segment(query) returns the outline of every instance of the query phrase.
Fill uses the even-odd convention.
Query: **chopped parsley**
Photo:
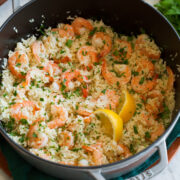
[[[79,108],[78,104],[77,106],[76,104],[75,109],[78,110]]]
[[[139,72],[135,71],[132,71],[132,75],[137,76],[139,75]]]
[[[19,83],[18,82],[14,82],[13,85],[15,87],[17,87]]]
[[[71,48],[72,44],[73,41],[71,40],[67,40],[66,44],[65,45],[70,48]]]
[[[6,97],[7,95],[7,93],[5,93],[4,92],[3,97]]]
[[[106,91],[106,90],[107,89],[105,89],[101,91],[104,95]]]
[[[28,121],[25,119],[21,119],[20,122],[24,125],[28,125]]]
[[[136,134],[138,134],[138,131],[137,126],[134,125],[133,127],[135,135]]]
[[[20,71],[21,75],[25,76],[27,74],[25,72],[21,72]]]
[[[9,121],[5,124],[5,128],[8,129],[6,130],[10,132],[14,129],[15,119],[10,116]]]
[[[95,27],[89,34],[89,36],[93,36],[97,31],[97,27]]]
[[[139,83],[141,86],[144,82],[145,78],[143,77],[142,77],[139,82]]]
[[[41,24],[39,30],[42,35],[45,35],[45,31],[44,30],[45,28],[43,24]]]
[[[61,54],[65,53],[65,50],[61,50],[60,53]]]
[[[21,65],[21,63],[16,63],[16,67],[22,66]]]
[[[134,154],[135,152],[133,144],[130,144],[130,152]]]
[[[80,89],[78,88],[73,92],[78,96],[80,96]]]
[[[65,83],[61,83],[61,91],[63,92],[66,88],[67,87],[63,84]]]
[[[22,144],[24,142],[26,138],[25,139],[25,134],[23,134],[19,139],[19,140]]]
[[[36,138],[37,138],[37,134],[35,133],[33,133],[33,137]]]
[[[105,32],[105,27],[101,26],[99,29],[100,32]]]
[[[169,119],[170,115],[170,111],[168,107],[164,102],[163,105],[164,111],[163,112],[159,114],[160,118],[164,120],[167,119]]]
[[[40,101],[44,101],[44,98],[40,98]]]
[[[147,132],[146,130],[145,134],[145,138],[149,139],[150,137],[151,139],[151,136],[148,130]]]

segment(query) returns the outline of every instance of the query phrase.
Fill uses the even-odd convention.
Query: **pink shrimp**
[[[141,76],[137,76],[133,77],[131,81],[131,85],[134,91],[138,92],[139,93],[146,93],[154,88],[156,84],[156,82],[153,78],[153,80],[146,80],[144,83],[144,77],[142,74]]]
[[[59,64],[60,63],[66,63],[71,62],[71,59],[67,56],[65,56],[58,59],[56,58],[53,59],[55,63]]]
[[[118,144],[118,145],[121,149],[122,153],[126,159],[127,158],[130,157],[132,154],[129,149],[128,147],[123,144]]]
[[[52,129],[58,128],[64,126],[68,118],[68,113],[63,107],[55,105],[51,105],[51,113],[53,117],[53,119],[49,122],[47,123],[49,128]]]
[[[155,121],[153,116],[149,113],[144,111],[142,111],[140,115],[140,119],[141,117],[140,122],[143,126],[149,127],[152,127]]]
[[[116,73],[119,74],[120,77],[116,77],[116,75],[109,71],[107,67],[107,64],[105,59],[101,60],[103,61],[102,66],[102,74],[104,78],[110,85],[117,84],[119,83],[119,85],[124,85],[128,83],[130,81],[131,77],[131,70],[129,66],[124,64],[119,64],[117,68],[117,70],[121,73]]]
[[[119,95],[116,95],[116,92],[112,90],[108,90],[110,89],[106,90],[105,94],[101,93],[99,97],[98,98],[99,101],[103,100],[102,101],[106,100],[107,103],[106,108],[115,110],[119,103]]]
[[[66,24],[61,28],[56,28],[51,30],[55,32],[58,31],[59,35],[59,36],[65,38],[63,37],[72,38],[74,37],[74,30],[72,26],[68,24]]]
[[[40,41],[36,41],[32,44],[31,49],[32,47],[32,52],[34,56],[34,57],[37,61],[39,64],[41,61],[40,53],[41,54],[45,52],[44,50],[45,50],[43,43]]]
[[[39,72],[41,72],[41,70],[37,69],[30,69],[27,73],[25,79],[25,81],[24,81],[18,85],[18,89],[17,87],[19,93],[22,94],[26,94],[24,93],[28,90],[28,86],[29,87],[31,83],[31,79],[33,78],[33,75]]]
[[[72,72],[68,71],[64,72],[62,75],[62,82],[65,84],[66,88],[67,91],[73,89],[75,87],[75,83],[74,85],[73,81],[77,81],[80,82],[81,85],[83,82],[84,86],[82,89],[83,95],[86,98],[88,94],[88,88],[87,83],[89,82],[87,77],[82,75],[81,75],[80,71],[76,70]]]
[[[84,117],[84,122],[85,124],[89,124],[92,120],[92,118],[90,117]]]
[[[50,81],[53,81],[54,77],[59,76],[61,73],[62,72],[58,65],[50,61],[43,67],[43,70],[47,73],[48,73],[47,77],[48,75],[50,79]]]
[[[171,91],[172,90],[175,79],[174,74],[170,67],[168,65],[166,68],[168,75],[167,89],[167,91]]]
[[[78,164],[74,162],[68,162],[60,161],[57,163],[67,165],[76,166]]]
[[[150,140],[153,142],[160,136],[164,133],[165,129],[163,125],[159,123],[158,124],[157,126],[155,131],[154,129],[153,133],[152,131],[151,134]]]
[[[29,114],[33,114],[34,115],[36,111],[40,110],[39,109],[36,104],[31,101],[25,101],[25,100],[21,103],[17,103],[12,106],[11,105],[11,109],[10,112],[12,117],[17,121],[21,120],[22,119],[29,119],[27,118],[31,115]]]
[[[139,72],[139,74],[143,74],[143,75],[147,74],[147,77],[153,77],[154,76],[155,68],[152,62],[146,59],[141,59],[138,63],[138,67],[137,72]]]
[[[161,54],[160,50],[158,48],[153,41],[151,41],[149,37],[145,34],[140,34],[142,35],[139,35],[137,39],[135,45],[135,49],[141,52],[140,53],[140,54],[146,56],[151,59],[159,59]]]
[[[92,44],[94,47],[101,48],[100,55],[99,54],[100,58],[101,58],[105,56],[111,51],[112,45],[112,41],[110,37],[108,37],[110,36],[102,32],[98,32],[94,34],[92,38]]]
[[[132,48],[130,43],[126,41],[122,40],[119,40],[118,38],[117,43],[118,41],[118,46],[112,53],[116,60],[117,58],[117,60],[120,59],[120,60],[125,58],[128,59],[131,57],[132,53]]]
[[[147,103],[145,105],[146,110],[152,115],[155,117],[160,113],[163,111],[163,97],[162,93],[158,90],[154,90],[150,92],[149,92],[147,96]]]
[[[39,119],[37,119],[32,125],[31,124],[27,135],[28,139],[28,145],[33,148],[39,149],[42,148],[47,145],[48,141],[48,136],[44,133],[39,131],[40,127],[40,123],[45,120],[41,118]]]
[[[72,132],[67,131],[63,131],[61,134],[61,136],[63,140],[63,142],[59,145],[62,146],[66,146],[69,148],[67,149],[72,149],[74,145],[74,137],[72,133]]]
[[[132,78],[131,85],[134,91],[135,91],[139,93],[146,93],[154,88],[156,84],[156,76],[154,74],[154,66],[151,61],[143,59],[139,62],[139,66],[137,70],[139,74],[139,75]],[[147,79],[148,77],[148,81]]]
[[[80,107],[79,107],[77,111],[76,109],[77,114],[78,114],[85,117],[88,116],[89,116],[93,113],[88,111],[87,111],[84,109]]]
[[[20,79],[24,79],[25,78],[25,74],[19,71],[18,72],[18,68],[27,68],[28,64],[29,66],[29,61],[26,55],[27,54],[21,54],[20,52],[16,52],[10,57],[9,57],[8,61],[8,65],[9,69],[14,76]]]
[[[83,64],[87,66],[92,64],[93,63],[97,62],[98,61],[97,57],[97,53],[94,47],[92,46],[83,46],[78,50],[77,55],[78,60],[79,58],[80,64]]]
[[[79,17],[77,17],[72,23],[72,25],[74,29],[75,34],[79,35],[85,32],[86,29],[91,30],[89,31],[93,30],[93,27],[91,23],[87,20],[83,18]]]
[[[103,155],[102,148],[102,144],[98,143],[99,144],[94,144],[89,146],[85,146],[85,145],[81,147],[86,151],[92,153],[92,156],[94,165],[101,165],[103,162]]]

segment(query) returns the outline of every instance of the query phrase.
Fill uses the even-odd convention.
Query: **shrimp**
[[[62,139],[63,142],[59,145],[62,146],[66,146],[69,148],[67,149],[72,149],[74,145],[74,137],[72,133],[72,132],[67,131],[63,131],[61,134],[61,136],[63,140]]]
[[[100,54],[100,58],[105,56],[111,51],[112,45],[112,41],[110,37],[108,37],[110,36],[102,32],[98,32],[94,34],[92,38],[92,44],[94,47],[101,48]]]
[[[41,75],[42,71],[38,69],[32,69],[28,71],[25,78],[25,82],[24,80],[23,82],[19,84],[17,90],[18,88],[18,93],[22,94],[26,94],[24,93],[28,90],[28,86],[29,87],[31,83],[31,79],[34,78],[36,78],[36,75],[40,73]]]
[[[39,149],[45,147],[47,145],[48,141],[48,136],[44,133],[39,131],[40,127],[41,127],[40,124],[43,120],[44,122],[44,119],[37,119],[36,121],[31,124],[27,135],[28,139],[28,145],[33,148]]]
[[[74,37],[74,31],[73,26],[69,25],[70,24],[66,24],[61,28],[56,28],[51,30],[54,32],[58,31],[60,37],[65,38],[63,37],[72,38]]]
[[[81,83],[83,83],[85,88],[82,89],[87,89],[87,83],[89,82],[87,77],[82,75],[81,75],[80,71],[76,70],[72,72],[68,71],[64,72],[62,75],[62,81],[65,85],[66,86],[66,90],[70,90],[74,89],[75,85],[75,83],[73,83],[73,81],[77,81],[76,85],[81,85]],[[88,97],[87,96],[87,93],[89,92],[84,92],[84,96]]]
[[[146,80],[144,83],[144,77],[142,74],[141,76],[137,76],[133,77],[131,81],[131,85],[134,91],[138,92],[139,93],[146,93],[154,88],[156,84],[156,82],[153,78],[153,80]]]
[[[93,27],[91,23],[87,20],[83,18],[79,17],[78,17],[72,22],[72,26],[74,29],[75,34],[79,35],[83,34],[86,30],[87,29],[91,31],[93,30]]]
[[[97,57],[97,53],[94,47],[92,46],[83,46],[78,50],[77,55],[78,60],[79,58],[80,64],[85,64],[83,65],[87,66],[98,61]]]
[[[142,35],[139,35],[135,43],[135,49],[141,52],[140,53],[140,54],[146,56],[151,59],[159,59],[161,54],[160,50],[158,48],[154,42],[155,41],[151,41],[149,37],[145,34],[140,34]]]
[[[116,95],[116,92],[112,90],[106,90],[105,94],[103,94],[103,93],[99,96],[98,101],[104,101],[108,102],[106,104],[106,108],[115,110],[119,103],[119,97],[120,96]]]
[[[31,114],[33,114],[34,115],[36,111],[40,110],[39,109],[36,104],[31,101],[28,101],[24,100],[23,102],[14,104],[11,108],[10,113],[11,113],[11,117],[12,117],[17,121],[21,120],[22,119],[28,119]]]
[[[146,93],[154,88],[156,84],[156,76],[154,76],[154,68],[155,70],[154,66],[151,61],[144,59],[139,62],[139,66],[137,70],[139,74],[139,75],[132,78],[131,85],[134,91],[138,92],[139,93]]]
[[[59,64],[60,63],[66,63],[71,62],[71,60],[68,56],[64,56],[64,57],[57,59],[55,58],[53,59],[55,63]]]
[[[64,126],[68,118],[68,114],[67,109],[66,111],[63,107],[55,105],[51,105],[51,113],[53,117],[53,119],[49,122],[47,124],[50,129],[56,129],[56,128]]]
[[[76,110],[77,114],[78,114],[85,117],[88,116],[89,116],[93,113],[88,111],[87,111],[80,107],[79,107],[77,111]]]
[[[103,162],[103,155],[102,148],[102,144],[98,143],[96,144],[94,144],[89,146],[85,146],[85,145],[81,147],[86,151],[92,153],[92,156],[94,165],[101,165]]]
[[[152,115],[154,115],[156,118],[157,114],[158,114],[162,112],[163,110],[163,97],[162,93],[158,90],[154,90],[150,92],[149,92],[147,96],[148,100],[147,98],[147,103],[145,105],[146,110]]]
[[[128,147],[123,144],[118,144],[118,145],[121,150],[124,157],[127,158],[131,156],[132,154],[129,149]]]
[[[154,76],[155,68],[152,62],[146,59],[141,59],[138,63],[138,67],[137,72],[139,72],[139,73],[144,75],[147,74],[147,77],[153,77]]]
[[[39,64],[41,61],[40,53],[41,54],[42,54],[46,51],[45,50],[43,43],[40,41],[36,41],[32,44],[31,49],[32,47],[32,52],[34,57],[37,61]]]
[[[120,59],[118,58],[123,59],[129,59],[131,57],[132,53],[132,48],[130,43],[126,41],[118,39],[117,41],[118,43],[118,48],[115,49],[112,53],[115,59]]]
[[[163,125],[159,123],[158,124],[155,131],[151,132],[151,135],[150,140],[153,142],[160,136],[164,133],[165,129]]]
[[[130,81],[131,77],[131,70],[129,66],[124,64],[119,64],[116,66],[115,67],[119,73],[115,73],[120,77],[115,76],[115,74],[114,74],[107,69],[107,64],[105,59],[103,59],[102,67],[101,72],[102,70],[102,74],[104,78],[108,83],[108,84],[112,85],[115,84],[124,85],[128,83]]]
[[[62,71],[61,70],[58,65],[50,61],[43,67],[43,70],[47,73],[48,73],[47,77],[48,75],[50,79],[50,81],[53,81],[54,77],[56,77],[60,75]]]
[[[141,120],[140,123],[145,126],[150,127],[152,127],[155,121],[154,118],[150,113],[142,111],[140,115]]]
[[[57,163],[61,164],[74,166],[77,165],[75,162],[68,162],[60,161]]]
[[[28,56],[27,58],[26,54],[21,54],[20,52],[16,52],[10,57],[9,57],[8,61],[8,65],[9,69],[14,76],[20,79],[24,79],[25,77],[25,73],[18,71],[19,68],[23,68],[24,69],[28,67],[29,63]]]
[[[168,75],[167,89],[167,91],[171,91],[172,90],[175,79],[173,72],[169,66],[166,67],[166,68]]]
[[[84,117],[84,123],[89,124],[92,120],[92,118],[90,117]]]

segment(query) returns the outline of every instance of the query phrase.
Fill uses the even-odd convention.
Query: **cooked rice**
[[[149,59],[154,65],[155,69],[155,74],[158,74],[156,86],[153,88],[163,95],[163,111],[159,113],[157,117],[153,119],[151,127],[147,126],[145,121],[142,117],[142,112],[147,113],[145,106],[147,102],[144,101],[141,94],[134,91],[131,85],[131,81],[121,86],[117,84],[109,85],[102,75],[101,70],[102,63],[96,63],[91,70],[86,70],[79,62],[76,55],[79,48],[85,45],[91,45],[91,40],[89,29],[79,36],[72,38],[72,46],[67,46],[67,37],[60,37],[58,33],[52,32],[50,27],[45,32],[38,40],[44,44],[44,52],[39,54],[41,61],[39,65],[32,53],[32,44],[37,40],[35,36],[32,36],[26,40],[17,43],[15,50],[9,52],[9,58],[17,51],[27,56],[29,60],[29,66],[20,70],[26,74],[30,70],[34,72],[31,79],[33,79],[30,87],[28,91],[18,97],[18,85],[23,81],[13,76],[8,66],[2,73],[2,84],[0,92],[0,117],[9,136],[16,142],[31,152],[39,156],[55,162],[85,166],[88,165],[96,165],[93,158],[93,154],[82,148],[85,145],[89,146],[100,142],[102,145],[102,164],[110,163],[126,158],[125,154],[119,144],[124,144],[129,150],[132,155],[142,150],[151,144],[150,135],[155,131],[159,124],[163,124],[166,129],[171,121],[171,114],[174,108],[174,90],[166,91],[167,88],[168,76],[166,69],[166,63],[161,58],[157,60]],[[106,108],[108,102],[105,91],[110,90],[115,91],[117,95],[121,95],[123,90],[128,90],[134,98],[136,103],[136,112],[128,122],[124,124],[123,135],[120,142],[116,142],[105,133],[105,129],[101,126],[101,122],[97,117],[92,114],[90,124],[84,123],[84,117],[77,113],[77,109],[81,108],[89,112],[92,112],[100,108]],[[58,88],[57,84],[49,83],[49,78],[42,68],[45,64],[54,59],[60,59],[66,56],[72,60],[67,63],[58,63],[59,67],[65,72],[75,70],[79,70],[83,76],[87,76],[90,82],[88,84],[89,94],[85,99],[81,92],[83,84],[77,81],[71,83],[70,91]],[[105,57],[108,65],[108,68],[114,70],[115,62],[128,64],[132,72],[133,72],[137,72],[140,65],[139,61],[142,59],[148,59],[145,55],[140,54],[135,45],[137,38],[136,36],[122,36],[113,31],[111,27],[106,25],[101,21],[95,21],[89,20],[93,26],[94,30],[105,32],[112,39],[113,45],[112,50],[118,47],[117,39],[123,40],[129,42],[132,48],[132,53],[131,57],[122,62],[115,59],[113,55],[113,50]],[[11,115],[11,107],[16,103],[25,101],[33,101],[40,109],[33,114],[30,110],[23,109],[28,116],[25,123],[16,122]],[[33,148],[28,143],[28,137],[29,128],[38,118],[45,118],[38,130],[42,136],[48,136],[47,144],[41,148]],[[68,113],[68,118],[65,125],[62,127],[50,129],[47,124],[52,121],[54,115],[51,111],[52,105],[60,106],[66,109]],[[72,148],[63,145],[62,132],[71,132],[74,139],[74,144]],[[147,41],[145,44],[146,50],[151,51],[156,54],[160,52],[159,47],[146,34]],[[152,99],[147,101],[153,106],[153,102],[159,97]],[[61,75],[53,78],[60,82]],[[73,124],[75,128],[70,131],[68,127]],[[57,28],[62,28],[65,24],[58,24]],[[96,47],[96,51],[100,52],[102,48]],[[144,74],[148,73],[144,68]],[[136,75],[132,73],[132,78]],[[143,96],[148,95],[145,92]]]

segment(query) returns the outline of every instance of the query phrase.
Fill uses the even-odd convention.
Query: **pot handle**
[[[167,150],[166,142],[167,141],[163,140],[160,145],[157,146],[160,158],[160,160],[157,164],[150,168],[146,170],[140,174],[130,178],[127,180],[135,180],[139,179],[142,180],[140,179],[146,180],[150,179],[154,176],[155,176],[165,169],[167,167],[168,163],[168,159]]]
[[[160,158],[160,159],[159,163],[154,166],[151,168],[146,170],[140,174],[135,176],[128,179],[126,180],[147,180],[158,174],[167,167],[168,163],[167,148],[165,140],[163,140],[160,145],[157,146]],[[93,171],[89,172],[91,176],[92,177],[96,180],[105,180],[105,177],[102,175],[101,170],[95,170],[97,171]]]

